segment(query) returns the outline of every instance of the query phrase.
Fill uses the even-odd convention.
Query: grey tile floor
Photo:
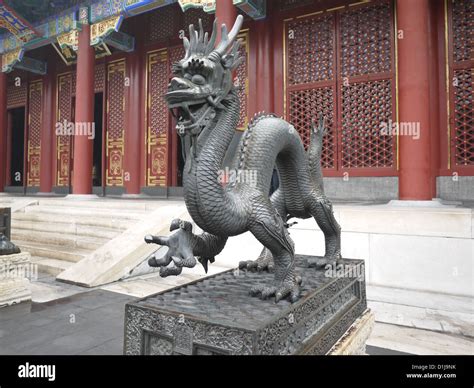
[[[125,304],[135,298],[124,295],[102,290],[96,290],[45,303],[27,303],[5,308],[0,310],[0,354],[5,355],[122,355]]]

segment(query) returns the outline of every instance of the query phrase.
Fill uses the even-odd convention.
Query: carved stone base
[[[273,274],[232,270],[131,303],[126,305],[124,351],[125,355],[167,355],[176,354],[199,355],[218,354],[241,355],[256,355],[327,354],[353,324],[367,310],[364,271],[364,262],[360,260],[343,260],[340,267],[328,269],[307,268],[308,256],[297,255],[297,271],[303,278],[300,301],[292,304],[285,300],[275,304],[274,299],[262,300],[249,296],[249,290],[255,285],[264,283],[269,284],[273,281]]]
[[[0,256],[0,308],[19,303],[31,300],[31,295],[30,282],[27,276],[31,276],[30,255],[29,253],[21,253],[12,255]]]

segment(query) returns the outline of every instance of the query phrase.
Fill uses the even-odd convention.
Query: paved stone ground
[[[72,285],[56,282],[52,276],[40,273],[38,279],[32,283],[33,292],[35,301],[5,308],[0,310],[0,355],[123,355],[123,340],[125,304],[138,298],[122,293],[112,292],[102,289],[86,289]],[[401,352],[375,346],[367,346],[368,354],[381,355],[408,354]]]
[[[125,304],[138,298],[143,297],[151,292],[155,293],[193,280],[198,277],[197,273],[164,284],[159,276],[146,277],[147,281],[141,280],[119,283],[105,288],[88,289],[55,281],[54,277],[40,273],[38,278],[32,285],[34,299],[33,303],[27,303],[0,309],[0,355],[123,355],[123,340]],[[441,354],[474,354],[474,343],[471,339],[399,326],[377,323],[367,346],[367,354],[372,355]],[[226,270],[222,267],[218,271]],[[142,283],[147,283],[145,288]]]
[[[125,304],[135,298],[103,290],[95,290],[45,303],[27,303],[5,308],[0,311],[0,354],[6,355],[122,355]]]

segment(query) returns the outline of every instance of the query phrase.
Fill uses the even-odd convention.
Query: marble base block
[[[296,255],[297,273],[302,276],[301,297],[294,305],[285,300],[276,304],[274,299],[263,300],[249,296],[249,291],[253,286],[272,283],[275,275],[265,272],[261,273],[232,270],[131,303],[126,305],[124,353],[130,355],[286,355],[301,354],[326,355],[336,345],[336,351],[363,353],[363,335],[359,334],[360,339],[351,341],[352,345],[343,341],[337,345],[367,309],[364,273],[364,261],[343,259],[340,266],[331,270],[308,268],[307,263],[310,256]],[[362,333],[362,328],[352,331]],[[345,350],[337,350],[342,346]]]
[[[35,267],[31,265],[31,257],[29,253],[22,253],[12,255],[0,256],[0,308],[31,300],[30,277],[35,276]]]

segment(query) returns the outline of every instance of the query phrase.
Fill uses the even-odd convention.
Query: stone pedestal
[[[34,269],[30,262],[31,257],[29,253],[21,253],[12,255],[0,256],[0,308],[19,303],[31,300],[30,277],[35,276]]]
[[[372,311],[367,310],[362,316],[355,321],[343,336],[333,347],[328,354],[331,355],[366,355],[366,344],[372,332],[375,322],[375,317]]]
[[[360,260],[343,260],[339,267],[328,269],[307,268],[306,262],[310,257],[297,255],[297,270],[303,279],[300,301],[292,304],[285,300],[275,304],[274,299],[262,300],[249,296],[249,290],[255,285],[263,283],[270,284],[274,274],[232,270],[131,303],[126,305],[124,353],[128,355],[168,355],[175,354],[198,355],[278,355],[309,354],[322,355],[335,352],[342,346],[348,351],[350,345],[341,345],[350,328],[366,311],[366,295],[364,275],[364,262]]]

